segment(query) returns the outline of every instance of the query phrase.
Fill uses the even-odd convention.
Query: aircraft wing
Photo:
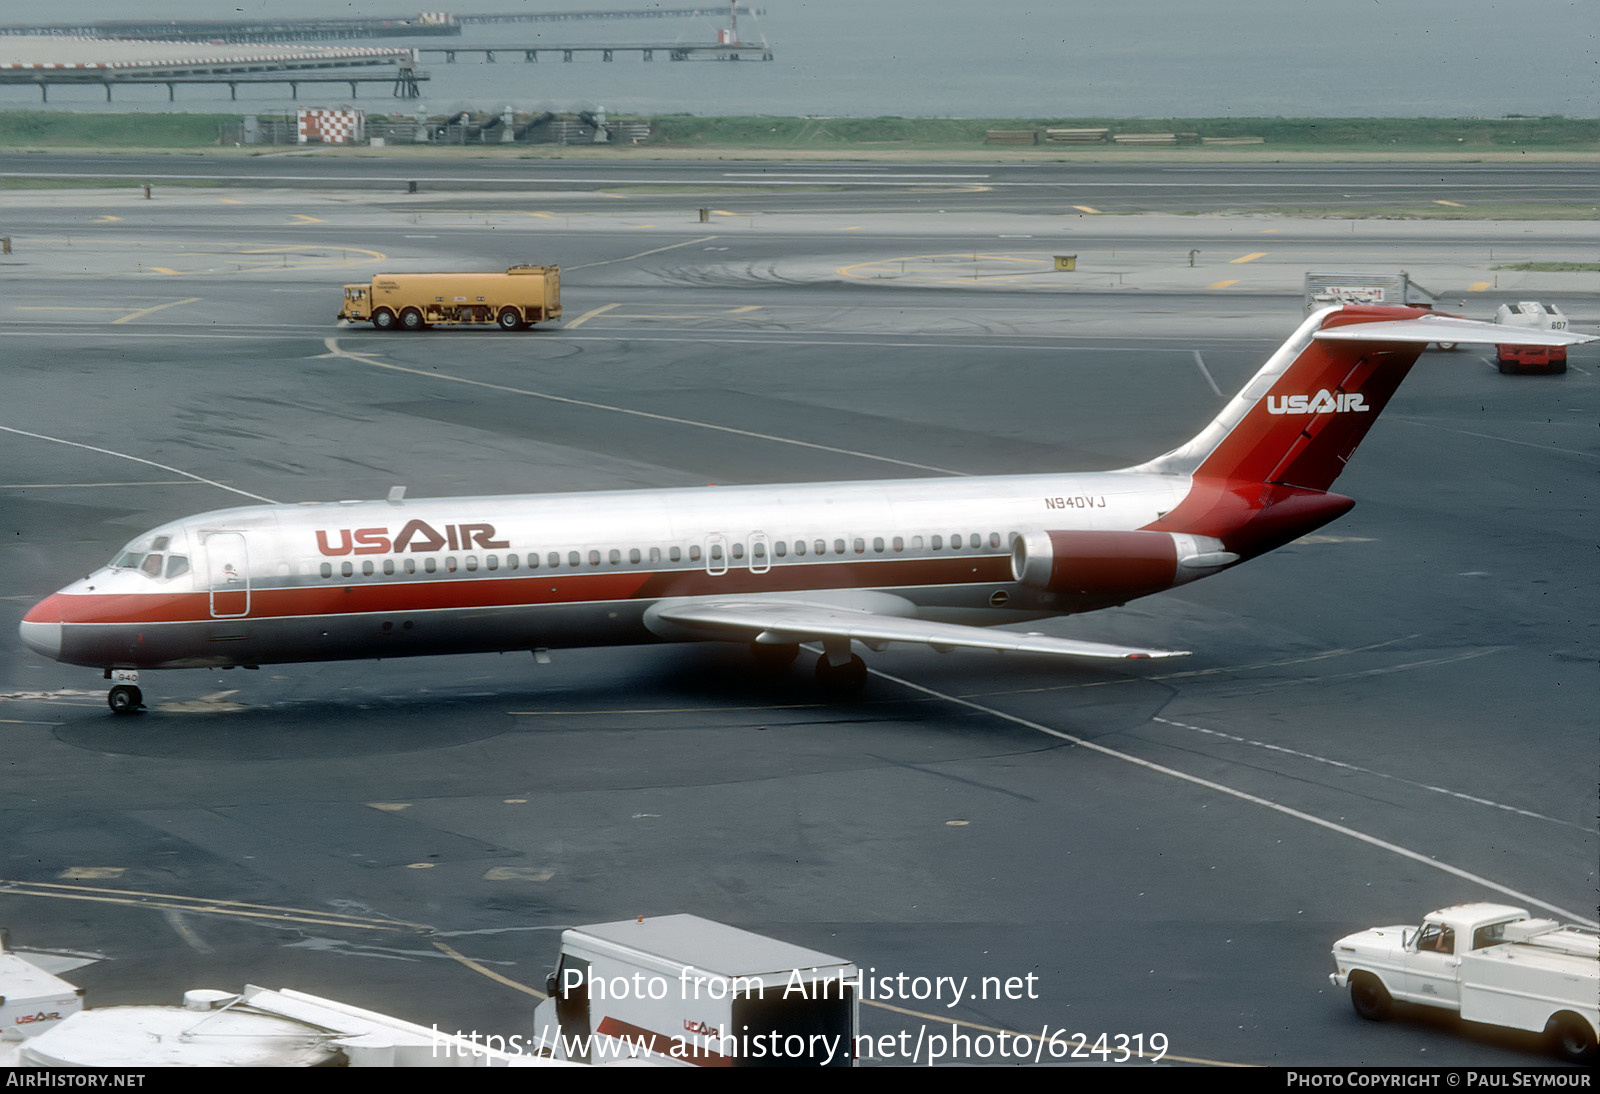
[[[1070,657],[1101,659],[1142,659],[1184,656],[1190,651],[1138,648],[931,621],[836,603],[770,599],[758,597],[707,597],[659,604],[650,611],[650,618],[698,632],[709,638],[739,639],[786,645],[832,638],[854,639],[873,647],[892,642],[922,644],[941,651],[959,647],[1047,654]],[[896,596],[887,599],[911,606]]]

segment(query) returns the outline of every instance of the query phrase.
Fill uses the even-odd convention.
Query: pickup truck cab
[[[1400,925],[1374,928],[1338,939],[1331,952],[1337,969],[1329,978],[1336,987],[1349,987],[1353,1007],[1364,1019],[1381,1020],[1388,1017],[1394,1000],[1458,1011],[1463,1019],[1552,1035],[1556,1047],[1572,1060],[1593,1057],[1600,1028],[1600,938],[1595,932],[1531,917],[1524,908],[1488,903],[1472,903],[1443,908],[1428,915],[1419,926]]]

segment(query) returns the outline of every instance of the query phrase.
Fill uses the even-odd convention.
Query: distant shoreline
[[[1311,160],[1348,157],[1455,161],[1481,159],[1581,160],[1600,157],[1600,119],[1514,116],[1496,119],[1400,118],[1049,118],[822,118],[750,116],[707,117],[680,115],[611,115],[611,124],[649,123],[650,139],[630,146],[523,142],[437,145],[389,144],[380,154],[489,155],[535,157],[590,155],[893,159],[952,158],[1027,162],[1031,160],[1102,162]],[[268,153],[285,145],[240,146],[236,136],[244,114],[92,114],[19,109],[0,111],[0,147],[9,151],[52,150],[226,152]],[[1069,142],[1051,139],[1050,130],[1106,130],[1104,138]],[[1171,135],[1175,144],[1117,143],[1115,137]],[[344,153],[380,153],[361,146],[336,149]],[[411,117],[374,111],[371,116]],[[1253,139],[1260,143],[1212,143]]]

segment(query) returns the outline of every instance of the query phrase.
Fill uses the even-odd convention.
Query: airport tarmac
[[[556,194],[384,195],[317,189],[208,188],[7,194],[0,472],[0,724],[8,773],[0,788],[0,921],[16,946],[92,956],[69,975],[93,1005],[174,1001],[189,987],[289,986],[455,1030],[526,1035],[563,926],[688,911],[844,957],[881,976],[1038,978],[1031,999],[881,997],[861,1006],[863,1033],[1012,1031],[1116,1046],[1164,1035],[1167,1063],[1517,1065],[1551,1063],[1538,1042],[1424,1012],[1364,1023],[1327,980],[1333,938],[1461,901],[1492,898],[1592,923],[1596,862],[1594,487],[1600,349],[1576,347],[1566,376],[1500,376],[1479,347],[1426,354],[1335,487],[1358,506],[1318,534],[1220,576],[1116,610],[1039,625],[1050,634],[1196,651],[1182,662],[1080,667],[1040,658],[891,647],[857,701],[825,696],[802,668],[765,675],[740,646],[690,645],[502,655],[145,674],[146,714],[111,716],[97,672],[42,661],[20,645],[13,624],[30,605],[163,520],[264,498],[279,501],[551,491],[1114,468],[1149,458],[1192,436],[1299,322],[1305,268],[1402,267],[1479,318],[1507,299],[1553,299],[1594,333],[1593,274],[1495,269],[1513,263],[1593,260],[1594,223],[1031,214],[952,191],[938,208],[892,211],[846,186],[790,211],[733,210],[695,189],[598,199],[599,182]],[[340,285],[389,269],[497,268],[517,261],[562,265],[566,323],[538,331],[444,330],[401,336],[336,323]]]

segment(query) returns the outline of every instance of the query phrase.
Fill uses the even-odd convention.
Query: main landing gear
[[[816,677],[819,684],[828,692],[841,695],[855,695],[863,689],[867,678],[867,668],[863,659],[851,651],[849,640],[824,641],[824,650],[817,660]]]
[[[823,690],[836,695],[855,695],[863,689],[869,672],[863,659],[851,651],[849,641],[842,639],[825,643],[823,653],[818,657],[815,670],[816,679]],[[763,669],[773,672],[784,670],[797,658],[800,646],[792,643],[752,641],[750,647],[753,657]]]
[[[799,644],[781,643],[770,643],[754,641],[750,646],[753,657],[763,669],[777,671],[788,667],[797,658],[799,651]]]
[[[860,693],[865,686],[868,671],[864,661],[860,656],[851,654],[843,664],[831,664],[826,653],[819,657],[816,668],[816,676],[820,685],[832,694],[851,695]]]

